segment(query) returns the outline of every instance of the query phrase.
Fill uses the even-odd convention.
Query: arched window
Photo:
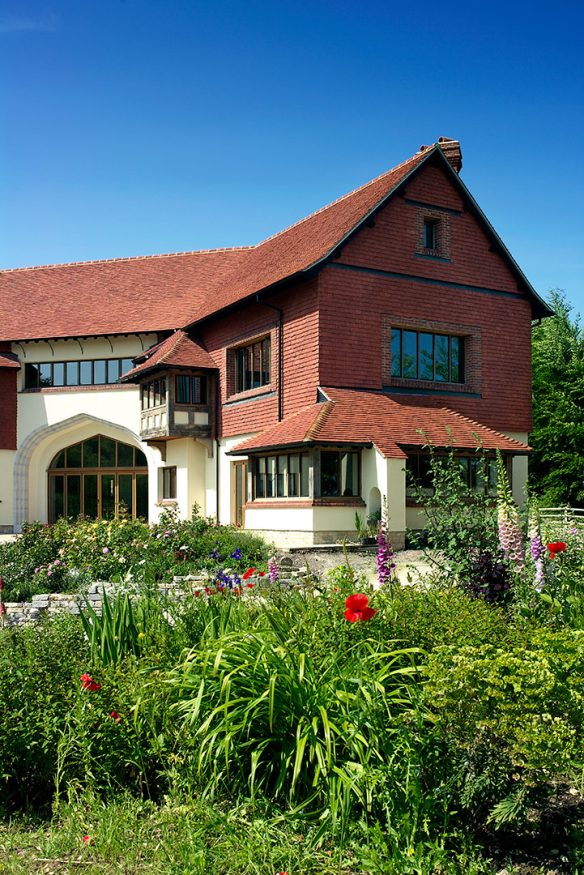
[[[148,518],[148,478],[146,457],[140,449],[102,435],[97,435],[60,451],[53,459],[49,467],[49,520],[53,522],[60,517],[76,517],[80,515],[93,518],[112,518],[118,516],[122,508],[133,517]]]

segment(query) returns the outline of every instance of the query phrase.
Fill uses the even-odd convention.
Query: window
[[[26,364],[25,369],[25,389],[35,389],[39,388],[88,385],[104,385],[117,383],[121,375],[130,370],[133,366],[132,359],[100,359],[91,360]]]
[[[426,381],[458,383],[464,382],[464,338],[455,336],[397,328],[393,328],[391,338],[392,361],[391,368],[392,376]]]
[[[136,447],[112,439],[103,435],[95,436],[61,450],[53,459],[48,471],[49,489],[49,518],[52,523],[59,517],[74,517],[81,515],[93,518],[111,518],[123,511],[133,517],[148,518],[148,484],[147,461],[143,452]]]
[[[474,491],[487,494],[494,497],[497,495],[497,463],[495,458],[484,456],[456,454],[455,459],[459,467],[462,481],[466,486]],[[406,463],[406,495],[411,498],[417,497],[419,491],[426,496],[432,496],[434,491],[431,462],[431,456],[427,453],[413,453],[408,456]],[[448,457],[437,453],[434,457],[438,459]]]
[[[207,396],[207,382],[206,378],[200,376],[182,375],[175,376],[175,400],[177,404],[185,404],[192,405],[205,404]]]
[[[425,219],[423,224],[424,244],[424,248],[433,250],[438,248],[438,221],[434,219]]]
[[[142,409],[147,409],[162,406],[166,404],[166,378],[161,378],[141,385],[141,403]]]
[[[339,452],[323,451],[320,455],[320,493],[322,497],[349,496],[359,496],[359,454],[355,452]]]
[[[243,347],[240,347],[234,350],[235,379],[234,384],[236,393],[242,392],[270,384],[270,339],[268,337]]]
[[[162,468],[162,499],[176,499],[176,466]]]
[[[309,493],[309,456],[297,454],[281,454],[276,456],[269,456],[256,458],[253,463],[254,498],[291,497],[306,497]]]

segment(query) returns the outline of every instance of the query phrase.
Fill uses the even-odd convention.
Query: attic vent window
[[[424,249],[435,250],[438,248],[438,221],[434,219],[425,219],[423,231],[424,237]]]

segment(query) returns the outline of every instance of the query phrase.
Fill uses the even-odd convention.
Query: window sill
[[[266,397],[275,394],[276,390],[274,384],[268,384],[268,385],[248,390],[230,395],[226,401],[221,405],[224,407],[244,401],[262,397]]]
[[[108,391],[113,390],[117,391],[126,390],[137,390],[139,386],[130,384],[113,384],[94,384],[71,386],[29,388],[21,389],[19,394],[46,394],[79,392],[94,391]]]

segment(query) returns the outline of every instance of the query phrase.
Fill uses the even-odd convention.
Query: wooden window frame
[[[432,331],[418,328],[411,328],[392,325],[390,338],[391,350],[391,376],[400,379],[421,381],[426,383],[430,382],[440,385],[448,384],[453,385],[464,385],[466,381],[465,336]],[[416,335],[415,375],[404,374],[404,331]],[[433,338],[432,345],[432,377],[421,376],[420,335],[429,335]],[[439,337],[447,338],[448,344],[448,372],[447,379],[441,379],[437,377],[437,363],[436,340]],[[453,341],[457,341],[459,346],[458,351],[459,361],[458,365],[459,379],[453,379]],[[394,338],[399,332],[399,373],[396,365],[396,358],[394,354]]]

